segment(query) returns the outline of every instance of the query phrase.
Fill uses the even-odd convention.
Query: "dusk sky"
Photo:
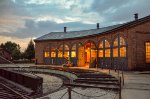
[[[150,0],[0,0],[0,43],[4,43],[7,41],[11,41],[20,44],[22,50],[24,50],[26,47],[28,43],[31,38],[34,39],[38,37],[53,31],[63,31],[63,27],[65,26],[67,27],[67,31],[78,30],[89,29],[96,28],[96,23],[100,23],[101,28],[102,27],[116,24],[123,23],[129,21],[134,20],[134,18],[133,14],[135,13],[139,13],[139,18],[149,15],[150,15]]]

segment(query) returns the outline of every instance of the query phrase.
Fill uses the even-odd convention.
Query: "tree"
[[[20,59],[21,54],[20,49],[20,45],[10,41],[7,41],[4,45],[3,42],[0,46],[0,47],[5,49],[9,51],[10,53],[11,51],[12,57],[15,61],[16,60]]]
[[[30,60],[35,58],[35,55],[34,44],[32,40],[31,39],[27,47],[27,48],[24,53],[25,57],[26,58]]]

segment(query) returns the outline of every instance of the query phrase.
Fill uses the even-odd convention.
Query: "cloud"
[[[63,27],[65,26],[69,27],[66,29],[69,31],[73,30],[77,31],[78,30],[95,28],[96,27],[96,23],[100,23],[101,27],[115,24],[122,23],[128,21],[134,20],[133,14],[135,13],[139,13],[139,17],[143,17],[149,15],[150,13],[150,8],[149,3],[150,5],[150,0],[0,0],[0,36],[7,37],[8,40],[14,38],[19,41],[19,39],[35,38],[43,35],[50,32],[55,31],[63,31]]]
[[[110,25],[124,22],[133,20],[134,19],[133,14],[138,13],[139,13],[139,16],[142,17],[146,16],[150,14],[150,11],[147,9],[150,9],[149,3],[150,5],[150,0],[122,0],[124,1],[120,0],[100,0],[98,3],[97,0],[94,0],[94,1],[89,11],[93,12],[93,11],[97,12],[100,16],[104,18],[103,24],[106,25]]]

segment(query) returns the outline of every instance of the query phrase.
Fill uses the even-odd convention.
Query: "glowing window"
[[[118,48],[113,48],[113,57],[118,57]]]
[[[52,51],[51,53],[51,57],[56,57],[56,52]]]
[[[63,57],[63,45],[61,45],[58,50],[58,57]]]
[[[63,57],[63,53],[59,51],[58,53],[58,57]]]
[[[64,57],[66,57],[64,58],[69,57],[69,49],[68,45],[64,45]]]
[[[71,51],[71,57],[76,57],[76,47],[77,49],[76,44],[74,44]]]
[[[110,49],[105,49],[105,57],[110,57]]]
[[[102,41],[99,45],[99,48],[103,48],[103,43]]]
[[[120,50],[120,57],[126,57],[126,47],[121,47]]]
[[[106,40],[105,41],[105,48],[109,48],[110,46],[109,42]]]
[[[103,57],[103,50],[99,50],[99,57]]]
[[[51,50],[51,57],[56,57],[56,48],[52,47]]]
[[[150,42],[146,42],[146,63],[150,63]]]
[[[76,51],[72,51],[71,53],[71,57],[76,57]]]
[[[49,52],[45,51],[44,54],[45,59],[46,58],[50,56]]]
[[[120,38],[120,47],[122,45],[126,45],[125,41],[121,36]]]
[[[113,46],[118,46],[118,39],[117,37],[113,43]]]

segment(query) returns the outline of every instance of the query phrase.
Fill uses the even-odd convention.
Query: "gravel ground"
[[[60,78],[53,76],[45,74],[37,74],[35,75],[39,76],[43,78],[43,92],[44,94],[49,93],[51,93],[58,89],[62,86],[63,82]]]

